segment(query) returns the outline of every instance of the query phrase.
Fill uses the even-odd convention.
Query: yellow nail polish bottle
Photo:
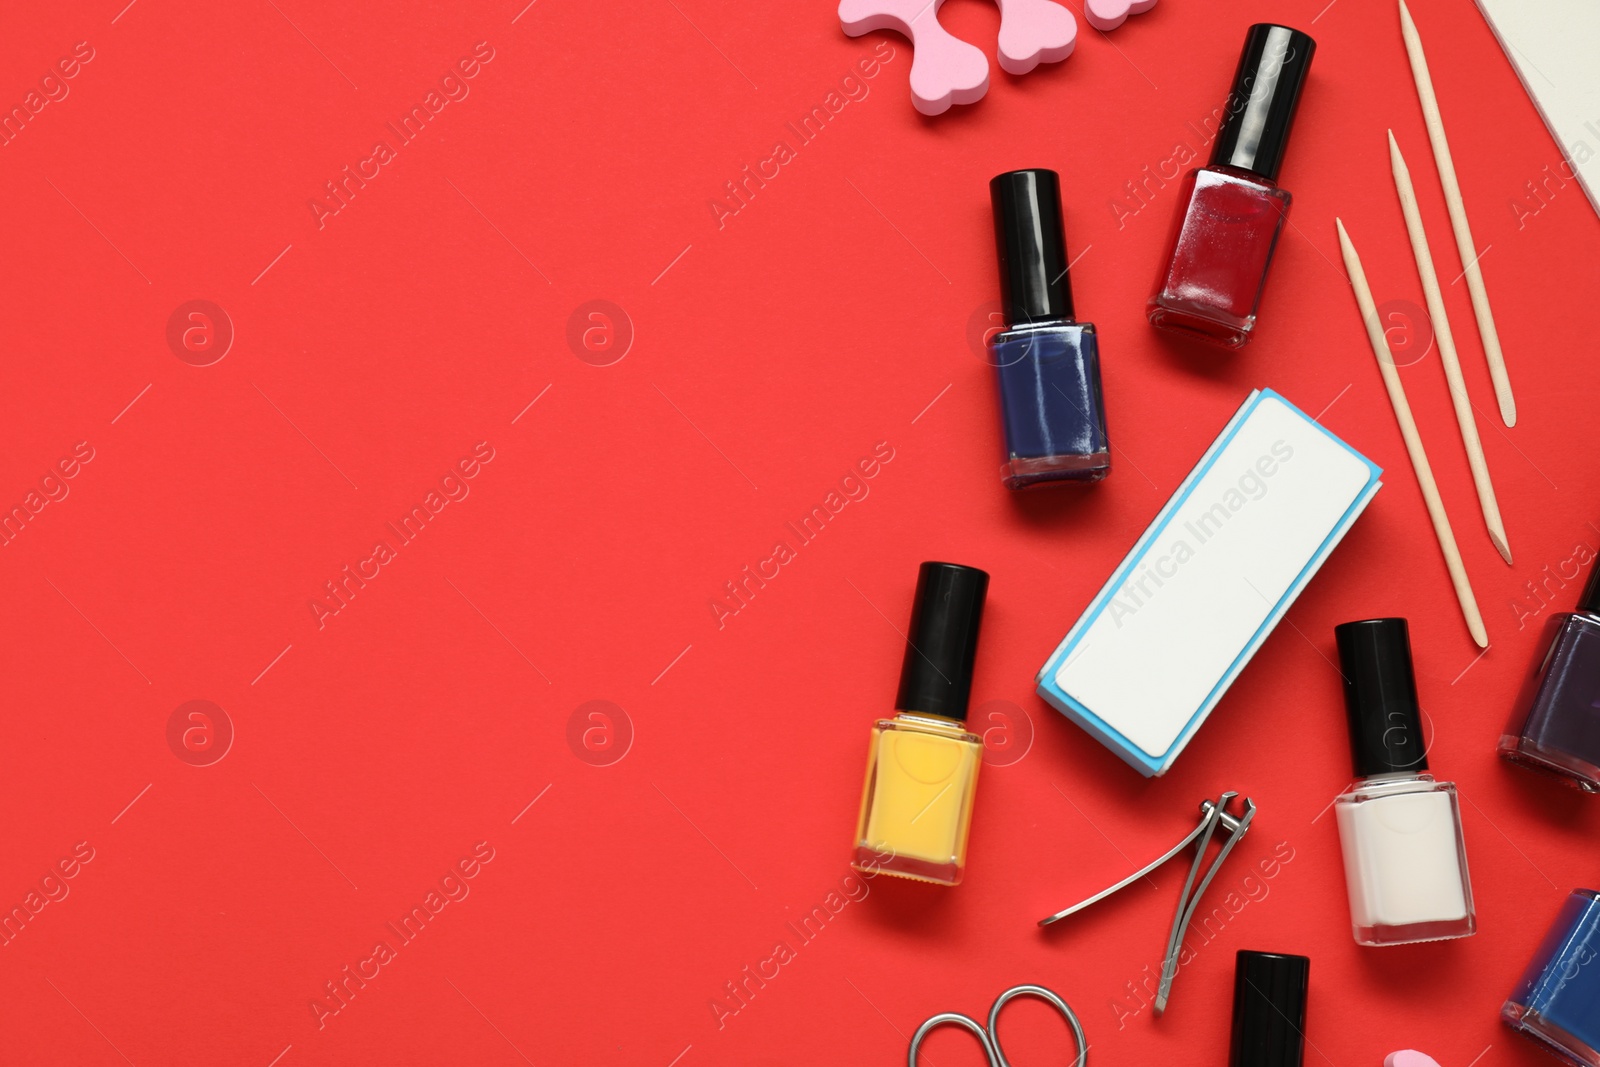
[[[989,577],[983,570],[948,563],[924,562],[920,568],[894,718],[876,721],[872,733],[853,864],[858,869],[948,885],[959,884],[964,871],[969,827],[984,742],[964,727],[978,637]]]

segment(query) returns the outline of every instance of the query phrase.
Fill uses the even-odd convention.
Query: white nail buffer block
[[[1163,775],[1379,488],[1381,470],[1275,392],[1259,389],[1249,397],[1038,673],[1038,694],[1147,777]]]

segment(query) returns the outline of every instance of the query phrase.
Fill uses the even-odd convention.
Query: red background
[[[6,718],[0,904],[17,907],[80,841],[95,857],[0,952],[7,1062],[97,1064],[606,1063],[702,1065],[901,1062],[910,1030],[939,1009],[981,1013],[1004,986],[1034,980],[1059,990],[1082,1014],[1098,1063],[1224,1062],[1235,948],[1306,952],[1313,960],[1308,1062],[1356,1067],[1417,1046],[1451,1067],[1541,1062],[1496,1022],[1498,1007],[1567,890],[1596,881],[1600,806],[1497,761],[1492,749],[1549,614],[1574,602],[1575,582],[1536,601],[1527,589],[1597,548],[1592,291],[1600,272],[1600,223],[1575,184],[1511,207],[1560,153],[1468,0],[1416,0],[1521,411],[1515,430],[1500,428],[1463,282],[1445,292],[1517,561],[1507,569],[1484,535],[1434,352],[1403,372],[1493,638],[1481,660],[1461,621],[1343,272],[1332,217],[1348,224],[1379,300],[1423,302],[1388,172],[1386,125],[1407,150],[1443,279],[1461,270],[1388,0],[1165,3],[1106,37],[1083,26],[1074,57],[1017,79],[995,70],[987,99],[929,121],[908,102],[909,46],[891,33],[845,38],[829,5],[676,0],[362,5],[100,0],[9,8],[0,21],[0,100],[15,105],[81,40],[95,56],[0,154],[7,252],[0,264],[0,500],[11,509],[81,440],[95,456],[0,554]],[[1251,387],[1275,387],[1388,470],[1383,490],[1167,777],[1146,782],[1032,695],[1033,673]],[[1111,204],[1221,102],[1247,24],[1270,18],[1310,30],[1320,45],[1282,181],[1297,197],[1253,344],[1229,356],[1156,337],[1141,312],[1173,211],[1176,181],[1120,220]],[[1025,755],[983,772],[966,883],[951,891],[877,879],[806,944],[785,926],[838,890],[846,869],[870,721],[890,711],[917,562],[930,557],[983,566],[994,575],[973,702],[1011,710],[973,725]],[[1351,942],[1331,802],[1349,774],[1331,626],[1382,613],[1410,616],[1437,773],[1460,782],[1482,932],[1468,941],[1378,951]],[[1094,490],[1013,498],[999,488],[994,385],[966,335],[996,294],[986,179],[1020,165],[1062,171],[1079,314],[1100,326],[1116,474]],[[1281,843],[1293,856],[1179,976],[1169,1014],[1154,1021],[1124,989],[1157,963],[1182,873],[1174,867],[1047,936],[1034,920],[1117,879],[1185,832],[1201,796],[1247,792],[1262,814],[1209,898],[1216,905]],[[310,602],[481,441],[494,450],[469,487],[321,628]],[[494,51],[468,87],[321,228],[310,202],[482,40]],[[710,603],[882,441],[895,456],[833,523],[720,628]],[[720,228],[709,202],[880,45],[894,51],[857,99]],[[323,1024],[310,1004],[481,841],[495,856],[423,932]],[[165,340],[173,309],[197,297],[223,307],[237,335],[221,362],[191,366]],[[166,740],[173,709],[194,698],[220,704],[237,735],[221,762],[192,766]],[[621,361],[597,367],[568,347],[568,317],[592,298],[619,305],[635,336]],[[609,766],[568,736],[575,709],[594,699],[623,708],[632,744]],[[1013,1060],[1062,1063],[1064,1035],[1041,1004],[1007,1013]],[[783,939],[796,956],[722,1025],[711,1002]],[[976,0],[950,0],[943,21],[993,56],[998,11]],[[951,1031],[927,1046],[939,1065],[977,1063],[971,1040]]]

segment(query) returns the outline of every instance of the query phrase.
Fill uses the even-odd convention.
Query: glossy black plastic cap
[[[1592,565],[1591,573],[1580,595],[1576,610],[1582,612],[1593,614],[1600,614],[1600,560]]]
[[[1048,168],[1010,171],[993,178],[990,183],[1004,320],[1014,326],[1054,319],[1074,319],[1058,175]]]
[[[1210,160],[1212,166],[1230,166],[1250,171],[1275,182],[1281,165],[1299,100],[1315,49],[1315,41],[1303,32],[1284,26],[1263,23],[1250,26]]]
[[[1344,623],[1335,628],[1351,742],[1354,773],[1359,778],[1388,773],[1426,771],[1428,765],[1412,661],[1407,620],[1403,618],[1383,618]]]
[[[923,562],[920,568],[895,709],[965,721],[979,634],[989,577],[983,570],[944,562]]]
[[[1237,952],[1229,1067],[1302,1067],[1310,962],[1309,957],[1242,950]]]

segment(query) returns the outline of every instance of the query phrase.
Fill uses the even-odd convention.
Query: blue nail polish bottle
[[[1499,741],[1498,752],[1507,760],[1553,775],[1587,793],[1600,793],[1600,704],[1595,703],[1600,691],[1600,565],[1595,565],[1573,612],[1553,615],[1546,628],[1546,651],[1524,686],[1513,721]]]
[[[1600,893],[1586,889],[1573,890],[1526,970],[1514,994],[1503,1004],[1502,1019],[1513,1029],[1540,1041],[1546,1049],[1575,1067],[1600,1067]]]
[[[988,352],[997,370],[1006,452],[1001,472],[1004,485],[1012,490],[1065,482],[1092,483],[1110,472],[1110,447],[1106,429],[1096,333],[1093,324],[1074,321],[1057,173],[1042,168],[1002,173],[990,182],[1000,274],[1003,316],[1008,328],[990,338]]]

